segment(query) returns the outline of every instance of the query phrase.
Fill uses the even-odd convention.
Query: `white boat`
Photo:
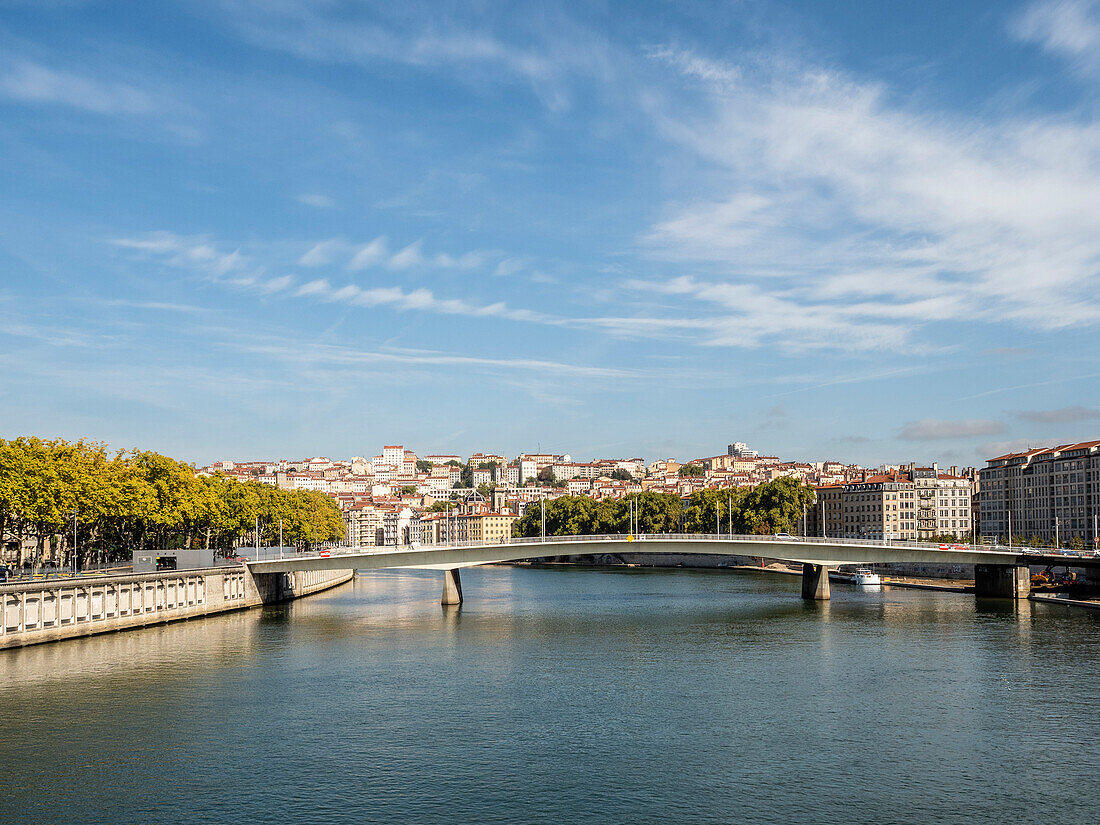
[[[857,585],[879,585],[882,583],[879,575],[868,568],[858,568],[854,573],[852,579],[853,583]]]

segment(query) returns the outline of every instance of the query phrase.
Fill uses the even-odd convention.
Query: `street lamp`
[[[76,558],[78,545],[77,542],[77,522],[78,512],[75,506],[72,512],[74,525],[73,528],[73,549],[71,563],[72,573],[75,577],[76,571]]]

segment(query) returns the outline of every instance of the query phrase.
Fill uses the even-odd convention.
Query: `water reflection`
[[[6,817],[15,822],[419,822],[792,822],[847,823],[855,816],[901,822],[995,822],[1005,815],[1070,824],[1092,820],[1088,794],[1035,797],[1030,790],[1055,775],[1068,787],[1087,788],[1099,729],[1093,703],[1100,677],[1089,665],[1100,652],[1100,622],[1057,606],[976,603],[971,595],[890,588],[874,591],[835,585],[829,603],[803,603],[797,577],[725,572],[489,568],[463,570],[464,606],[441,608],[439,571],[374,572],[338,589],[283,606],[0,654],[0,774],[6,778]]]

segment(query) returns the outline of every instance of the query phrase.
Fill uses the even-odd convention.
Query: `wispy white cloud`
[[[513,275],[522,270],[524,266],[523,260],[516,258],[507,258],[498,262],[493,275],[504,277]]]
[[[359,248],[348,263],[348,268],[352,270],[359,270],[386,261],[389,257],[387,237],[380,236]]]
[[[124,83],[103,81],[59,71],[28,61],[19,61],[9,65],[0,78],[0,96],[31,103],[63,105],[107,115],[125,115],[148,114],[158,107],[153,98],[145,92]]]
[[[1045,50],[1068,60],[1074,68],[1086,74],[1093,75],[1100,70],[1100,4],[1095,0],[1044,0],[1030,4],[1013,19],[1010,28],[1013,34],[1022,41],[1037,43]]]
[[[772,316],[778,311],[802,339],[822,334],[870,347],[917,340],[914,333],[931,321],[1010,322],[1046,330],[1100,323],[1100,239],[1093,216],[1100,211],[1100,123],[1036,117],[980,120],[898,107],[883,87],[827,71],[776,62],[753,67],[752,79],[737,80],[738,67],[698,69],[687,52],[653,52],[701,86],[702,94],[654,96],[649,109],[666,137],[691,151],[700,163],[700,180],[686,179],[692,196],[671,201],[664,216],[640,237],[642,248],[654,257],[708,273],[673,280],[670,290],[729,311],[729,334],[715,333],[723,322],[712,320],[698,325],[706,343],[783,341],[786,325]]]
[[[334,199],[327,195],[315,193],[305,193],[297,196],[297,200],[305,205],[317,208],[331,208],[336,205]]]
[[[849,350],[879,349],[898,345],[904,341],[904,331],[882,314],[889,308],[875,304],[812,304],[804,301],[796,290],[769,289],[757,284],[707,281],[683,276],[666,281],[627,280],[624,288],[689,299],[698,302],[709,314],[678,318],[589,318],[594,325],[626,335],[688,335],[708,345],[754,348],[773,342],[790,350],[843,348]],[[714,307],[722,311],[713,315]]]
[[[302,364],[344,367],[374,366],[433,367],[464,367],[487,370],[511,375],[518,372],[547,373],[562,377],[598,379],[625,379],[643,377],[636,371],[529,358],[490,358],[427,350],[364,350],[343,346],[312,344],[289,346],[278,342],[253,340],[234,342],[234,348],[275,357],[280,360]]]
[[[396,13],[393,5],[366,3],[335,8],[333,4],[291,0],[270,3],[265,0],[223,0],[214,4],[231,28],[252,43],[314,61],[370,66],[385,61],[420,67],[447,68],[455,72],[455,79],[525,80],[549,109],[564,110],[571,104],[568,80],[573,73],[588,76],[608,71],[605,52],[591,32],[573,26],[568,18],[560,15],[549,21],[550,9],[543,10],[539,25],[520,17],[516,20],[529,26],[527,42],[497,36],[484,24],[464,24],[455,15],[433,14],[426,19],[404,12]]]
[[[673,48],[668,46],[655,46],[648,49],[648,56],[666,62],[685,75],[709,83],[731,86],[741,79],[742,73],[739,67],[707,58],[684,49]]]
[[[107,306],[184,313],[205,313],[213,310],[195,305],[155,301],[143,301],[119,299],[103,300],[102,305]]]
[[[421,241],[418,240],[410,244],[391,256],[388,262],[388,266],[393,269],[405,269],[418,266],[424,263],[424,258],[421,252]]]
[[[174,266],[201,271],[209,275],[219,277],[244,268],[246,262],[238,249],[227,253],[215,248],[206,236],[183,236],[167,231],[156,231],[140,237],[114,239],[110,242],[116,246],[160,259]]]
[[[301,256],[298,261],[299,265],[309,267],[315,267],[327,265],[341,252],[346,245],[344,241],[337,239],[332,239],[317,243]]]
[[[389,306],[401,310],[416,310],[440,314],[495,318],[526,322],[554,323],[555,319],[542,313],[524,309],[510,308],[503,302],[480,305],[462,299],[437,297],[431,290],[422,288],[408,291],[400,287],[394,286],[364,288],[354,284],[335,286],[326,279],[316,279],[300,286],[294,293],[296,297],[306,297],[329,303],[342,303],[350,306],[367,307]]]

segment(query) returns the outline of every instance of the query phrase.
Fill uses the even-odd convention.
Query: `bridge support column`
[[[1031,592],[1030,569],[1026,566],[994,564],[975,564],[975,596],[980,597],[1027,599]]]
[[[827,566],[803,563],[802,588],[801,594],[803,599],[814,600],[830,600],[830,590]]]
[[[460,605],[463,600],[460,575],[458,568],[450,569],[444,571],[444,580],[441,601],[441,605]]]

